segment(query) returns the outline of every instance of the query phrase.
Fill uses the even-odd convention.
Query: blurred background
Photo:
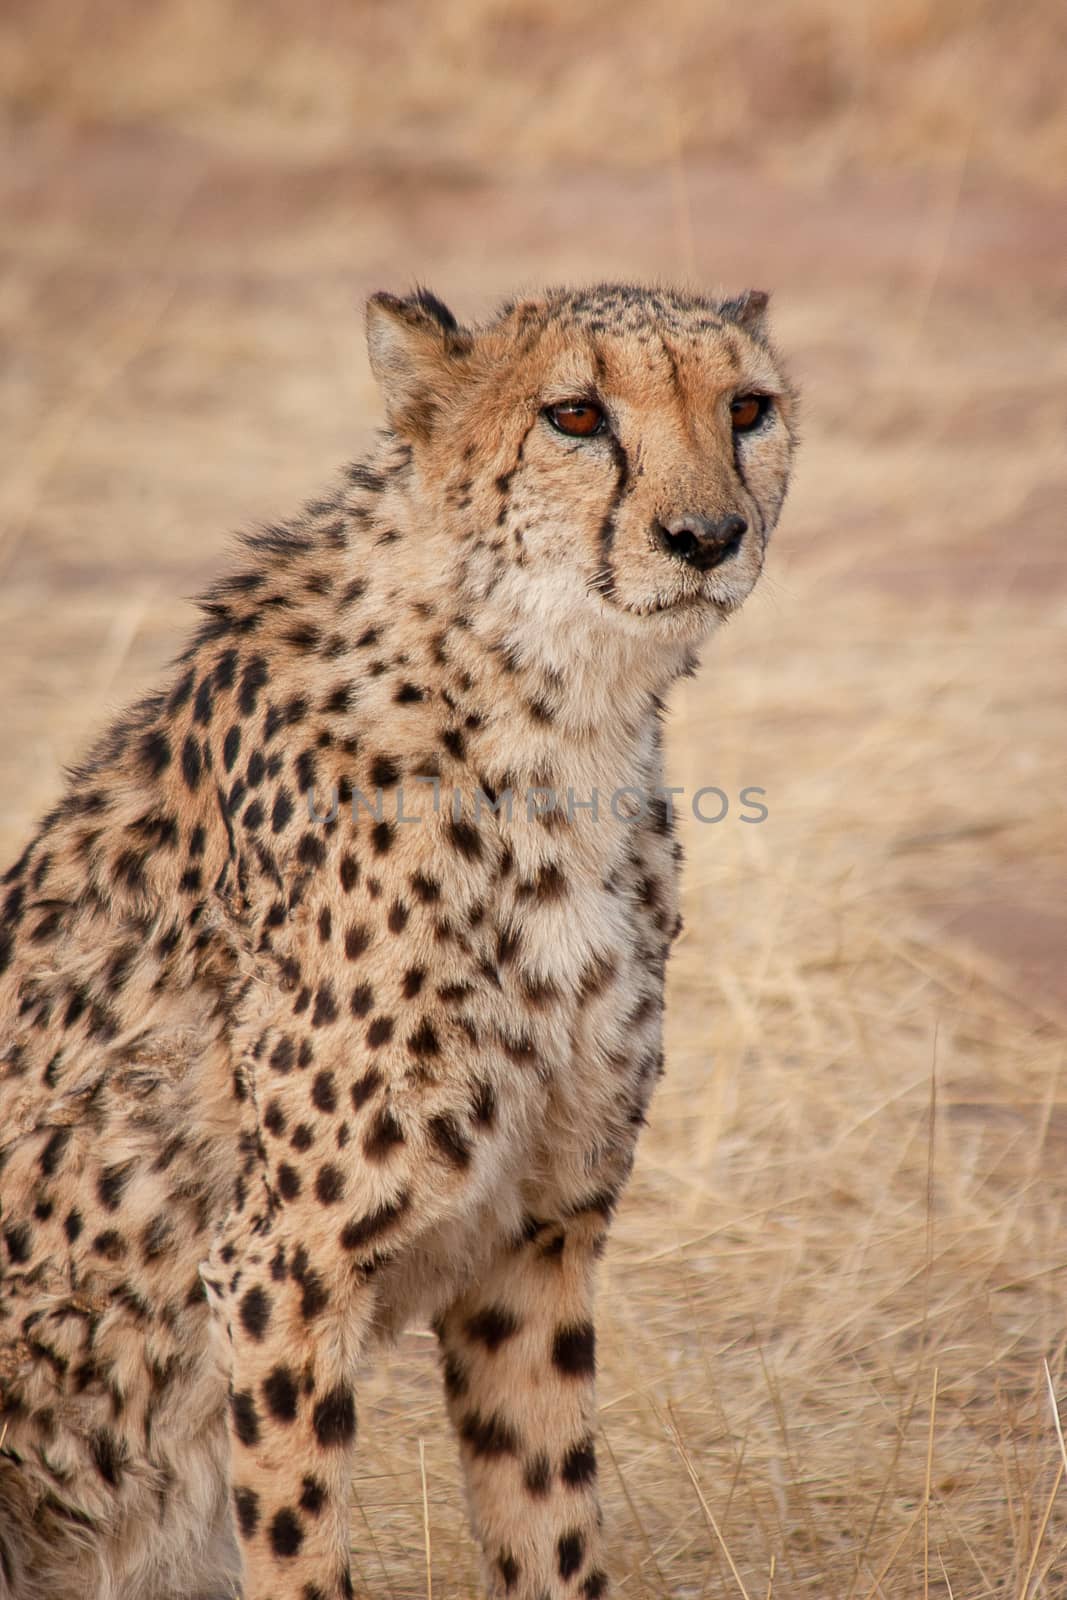
[[[601,1472],[622,1597],[1027,1599],[1067,1593],[1067,1490],[1055,1402],[1067,1409],[1066,734],[1067,604],[1067,9],[1057,0],[765,0],[765,4],[410,0],[6,0],[0,11],[0,673],[0,856],[11,857],[100,723],[159,674],[191,620],[187,598],[227,562],[226,529],[289,513],[363,447],[380,418],[362,347],[361,299],[422,280],[467,317],[527,284],[621,276],[774,291],[775,332],[805,395],[803,456],[764,582],[673,703],[672,782],[765,789],[766,823],[686,824],[685,932],[672,965],[668,1069],[604,1269]],[[415,1329],[365,1386],[354,1536],[363,1587],[391,1598],[470,1596],[477,1572],[427,1335]]]

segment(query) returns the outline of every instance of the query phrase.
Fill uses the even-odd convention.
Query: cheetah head
[[[485,326],[465,327],[427,290],[403,299],[379,293],[368,304],[368,346],[392,430],[411,445],[416,498],[422,502],[427,539],[440,542],[432,558],[446,564],[473,600],[503,617],[564,635],[571,629],[624,631],[650,642],[692,643],[742,603],[762,571],[766,548],[785,496],[795,440],[795,395],[765,334],[766,296],[754,291],[726,301],[661,289],[607,285],[583,290],[555,290],[507,305]]]

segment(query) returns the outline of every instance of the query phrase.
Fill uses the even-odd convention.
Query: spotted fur
[[[464,329],[432,295],[371,300],[368,341],[389,421],[376,451],[294,521],[251,535],[243,564],[204,598],[202,622],[165,686],[113,726],[42,822],[0,891],[0,1256],[0,1597],[169,1600],[242,1590],[246,1600],[338,1600],[351,1594],[348,1530],[360,1360],[416,1317],[434,1326],[490,1594],[517,1600],[596,1600],[609,1592],[597,1501],[593,1276],[661,1063],[664,964],[677,926],[677,848],[662,798],[630,817],[606,804],[616,789],[656,790],[664,691],[755,583],[785,491],[793,438],[793,396],[765,336],[761,295],[723,302],[663,290],[610,286],[520,300],[482,328]],[[744,517],[750,530],[730,560],[701,571],[663,544],[664,527],[685,513]],[[603,405],[608,432],[580,441],[555,431],[544,408],[578,396]],[[774,398],[758,432],[733,436],[730,397],[753,389]]]

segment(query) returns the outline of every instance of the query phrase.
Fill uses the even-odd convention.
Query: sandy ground
[[[362,295],[423,280],[467,315],[522,284],[622,275],[774,289],[777,334],[806,395],[802,467],[761,589],[674,702],[672,770],[676,784],[765,789],[766,822],[687,823],[686,932],[673,965],[669,1068],[604,1272],[602,1477],[623,1597],[1061,1597],[1067,1590],[1067,1491],[1046,1367],[1067,1411],[1067,1084],[1062,1080],[1067,940],[1064,507],[1067,502],[1067,214],[1048,196],[971,180],[958,163],[926,175],[793,186],[678,161],[659,171],[480,180],[459,170],[370,169],[338,158],[237,155],[177,134],[39,133],[9,140],[0,177],[0,677],[7,691],[0,755],[0,856],[12,856],[71,761],[113,709],[149,684],[189,624],[187,597],[226,562],[225,529],[291,510],[362,446],[378,418],[359,327]],[[354,1537],[367,1590],[399,1599],[428,1594],[423,1503],[437,1600],[471,1594],[476,1569],[426,1335],[414,1331],[365,1389]]]

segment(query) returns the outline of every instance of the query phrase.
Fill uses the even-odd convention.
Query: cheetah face
[[[595,614],[604,626],[691,641],[740,605],[756,582],[786,491],[795,436],[795,396],[764,333],[765,295],[754,293],[721,302],[662,290],[604,286],[584,291],[555,291],[507,307],[484,328],[462,329],[443,305],[425,291],[406,301],[376,295],[369,308],[369,345],[392,425],[412,443],[422,493],[433,502],[432,525],[444,529],[473,592],[487,603],[583,626]]]

